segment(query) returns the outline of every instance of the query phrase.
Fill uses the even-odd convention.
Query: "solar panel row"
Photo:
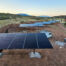
[[[0,36],[0,49],[39,49],[52,48],[52,46],[47,38],[45,34],[39,33],[1,33]]]

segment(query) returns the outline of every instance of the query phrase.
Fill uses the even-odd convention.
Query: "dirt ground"
[[[42,57],[41,59],[34,58],[30,58],[28,54],[30,54],[28,53],[32,51],[30,50],[13,50],[7,51],[9,50],[5,51],[7,52],[3,51],[5,53],[0,59],[0,66],[66,66],[66,49],[62,48],[62,49],[57,48],[55,49],[56,48],[52,49],[48,50],[50,49],[44,49],[40,50],[42,49],[36,50],[36,51],[41,53]]]
[[[39,28],[39,30],[47,30],[51,32],[52,32],[53,36],[53,37],[48,40],[51,42],[51,43],[53,47],[53,49],[36,49],[37,52],[41,52],[39,53],[43,56],[42,57],[41,59],[34,58],[30,58],[29,56],[29,52],[33,51],[31,50],[26,50],[28,49],[24,50],[25,49],[19,50],[20,49],[16,50],[4,50],[3,53],[4,53],[2,57],[0,57],[0,66],[66,66],[66,48],[62,47],[64,48],[59,48],[59,46],[55,45],[55,41],[58,40],[56,41],[60,40],[58,41],[64,41],[64,38],[66,38],[66,32],[64,28],[60,27],[61,25],[62,27],[61,23],[59,27],[59,24],[55,24],[53,25],[49,25]],[[33,32],[36,31],[34,29],[30,29],[32,33]],[[24,29],[18,28],[22,30]],[[37,30],[37,27],[36,28]],[[28,31],[29,33],[29,30]]]

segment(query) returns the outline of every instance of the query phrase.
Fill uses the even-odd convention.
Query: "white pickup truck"
[[[44,34],[48,37],[46,38],[51,38],[52,37],[52,33],[46,30],[42,30],[42,31],[39,32],[42,33],[46,33]]]

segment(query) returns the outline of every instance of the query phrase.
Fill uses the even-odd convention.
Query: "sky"
[[[15,14],[20,13],[24,13],[37,16],[43,15],[47,16],[45,15],[49,16],[53,16],[62,15],[66,15],[66,0],[0,0],[0,13],[11,13]]]

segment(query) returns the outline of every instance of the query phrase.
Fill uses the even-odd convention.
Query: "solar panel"
[[[35,36],[35,34],[33,33],[29,33],[26,38],[26,40],[24,48],[30,49],[29,48],[31,49],[32,48],[39,48],[37,46],[37,42]]]
[[[36,34],[36,37],[38,42],[39,48],[52,48],[52,47],[48,39],[45,34],[41,34],[40,33]]]
[[[47,49],[52,48],[53,48],[51,44],[45,34],[41,33],[0,33],[0,49],[42,49],[49,48]]]

